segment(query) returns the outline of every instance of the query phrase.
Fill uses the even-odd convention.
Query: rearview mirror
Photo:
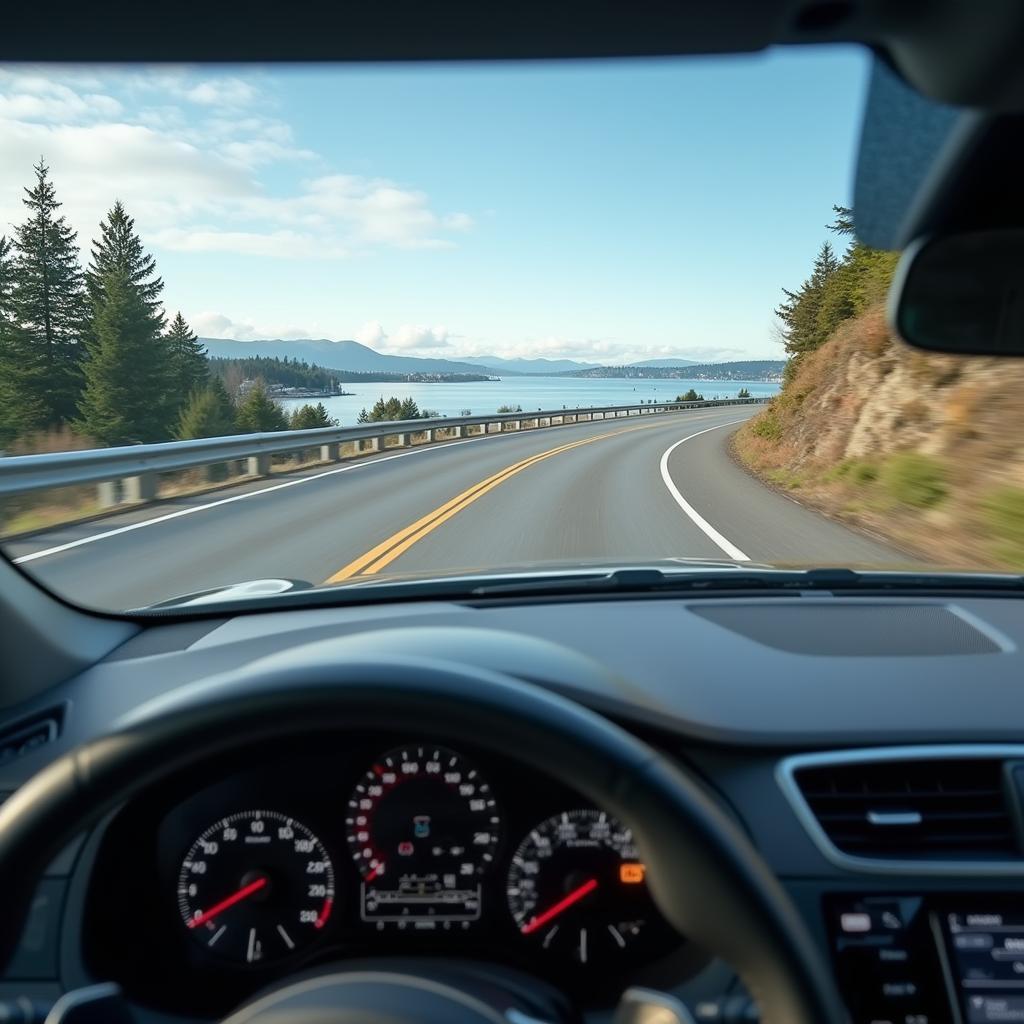
[[[979,355],[1024,356],[1024,230],[1012,229],[964,233],[915,241],[902,253],[890,294],[889,317],[892,328],[910,345],[936,352]]]

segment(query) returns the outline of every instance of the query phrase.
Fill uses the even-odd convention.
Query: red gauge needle
[[[597,879],[591,878],[541,914],[532,918],[529,922],[521,927],[521,933],[525,935],[530,934],[540,928],[570,907],[584,898],[598,887]]]
[[[200,926],[216,917],[225,910],[245,899],[265,887],[268,883],[268,879],[264,876],[256,879],[192,919],[187,924],[188,928],[193,929]]]

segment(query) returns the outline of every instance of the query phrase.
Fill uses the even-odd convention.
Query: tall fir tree
[[[153,318],[144,298],[123,270],[112,270],[101,280],[102,300],[97,303],[93,327],[88,343],[89,357],[85,365],[85,387],[80,405],[80,416],[76,426],[89,436],[110,445],[165,440],[169,434],[165,401],[168,361],[162,336],[153,334]]]
[[[87,326],[88,310],[75,233],[59,213],[60,206],[44,160],[35,165],[36,186],[24,190],[23,202],[30,212],[26,221],[15,228],[11,272],[14,285],[11,306],[14,325],[8,343],[10,385],[15,397],[14,414],[24,429],[53,426],[73,418],[82,386],[81,365],[84,354],[83,335]]]
[[[134,219],[129,216],[120,200],[116,200],[106,217],[100,224],[100,237],[92,242],[91,259],[85,277],[89,297],[94,306],[103,299],[103,280],[113,271],[120,271],[125,274],[129,285],[135,288],[154,321],[162,329],[164,320],[160,300],[164,285],[162,280],[156,273],[155,258],[144,250],[141,240],[135,229]]]
[[[172,321],[165,337],[171,366],[171,392],[177,398],[178,412],[182,409],[193,393],[204,389],[209,379],[209,366],[205,350],[179,311]]]
[[[14,377],[16,372],[13,333],[15,329],[13,306],[14,291],[12,246],[7,236],[0,236],[0,447],[5,446],[21,432],[21,414],[25,410],[19,409],[18,398],[14,385]]]
[[[122,440],[168,440],[176,426],[182,403],[187,399],[191,386],[181,392],[170,347],[164,335],[164,317],[159,299],[164,285],[156,273],[155,259],[145,251],[132,219],[118,199],[100,224],[100,236],[92,242],[91,261],[84,276],[94,316],[86,341],[90,358],[104,360],[103,351],[122,350],[131,361],[138,393],[118,430],[112,435],[94,435],[111,444],[114,434]],[[105,399],[97,391],[111,387],[110,369],[93,371],[86,367],[86,391],[82,400],[82,424],[94,420]],[[116,341],[111,334],[119,322],[131,335]],[[116,297],[110,289],[116,289],[119,307],[106,315],[106,307]],[[105,334],[101,339],[99,325],[105,322]]]

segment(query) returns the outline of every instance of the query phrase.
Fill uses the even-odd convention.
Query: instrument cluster
[[[330,749],[285,749],[255,765],[233,764],[215,779],[184,777],[124,809],[108,829],[96,861],[86,918],[86,945],[109,953],[96,967],[145,997],[147,985],[177,964],[203,982],[174,1008],[208,1013],[289,972],[343,959],[393,954],[461,956],[496,961],[544,974],[599,1000],[625,973],[673,956],[683,945],[660,916],[648,891],[646,871],[628,827],[555,781],[538,775],[528,766],[422,739],[381,738],[375,747],[365,741],[332,743]],[[125,885],[144,895],[134,906],[146,919],[143,937],[110,908],[121,906]]]

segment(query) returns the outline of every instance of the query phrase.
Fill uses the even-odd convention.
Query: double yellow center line
[[[667,425],[665,420],[658,416],[659,422],[611,431],[582,439],[536,454],[511,465],[465,490],[431,512],[400,530],[348,564],[325,580],[325,584],[336,583],[358,575],[363,576],[377,574],[419,541],[500,484],[531,466],[561,453],[613,436],[629,432]]]

